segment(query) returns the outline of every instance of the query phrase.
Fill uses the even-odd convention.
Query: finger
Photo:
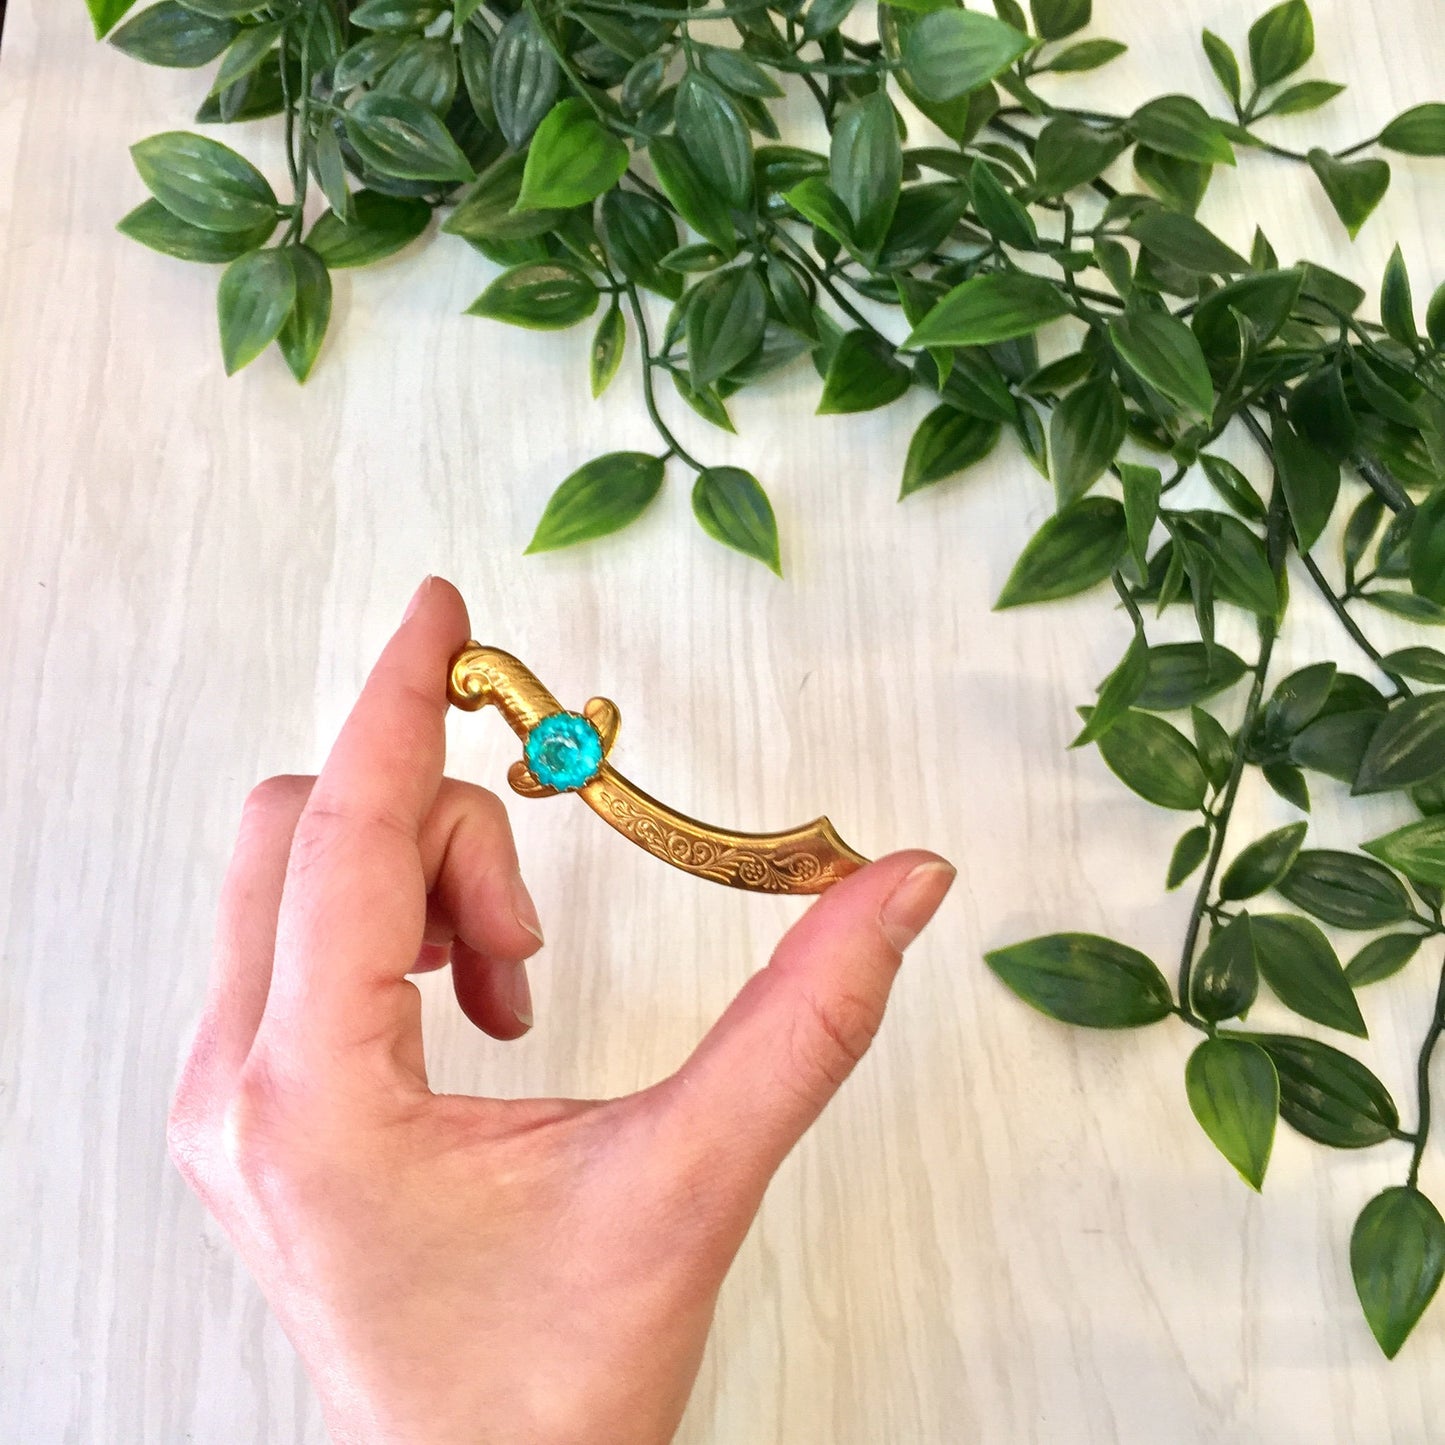
[[[452,973],[454,989],[459,1006],[472,1023],[491,1036],[504,1041],[520,1038],[532,1027],[533,1007],[526,964],[522,961],[492,958],[459,941],[452,948]]]
[[[212,971],[204,1007],[177,1092],[177,1103],[184,1108],[210,1113],[222,1107],[249,1053],[267,1002],[278,914],[293,831],[315,779],[308,777],[275,777],[256,787],[247,799],[220,897]]]
[[[462,599],[450,584],[430,577],[417,592],[398,631],[384,649],[320,774],[295,829],[278,924],[275,969],[262,1029],[290,1055],[332,1056],[340,1046],[368,1039],[394,1044],[419,1027],[416,989],[404,979],[421,947],[426,918],[427,884],[420,847],[422,826],[438,797],[444,761],[448,671],[451,658],[468,638],[468,620]]]
[[[956,875],[952,866],[934,854],[916,851],[893,855],[855,873],[827,891],[781,941],[769,965],[752,978],[669,1086],[677,1146],[701,1166],[714,1168],[720,1156],[737,1160],[745,1187],[759,1196],[781,1161],[837,1091],[867,1049],[879,1027],[903,951],[933,915]]]

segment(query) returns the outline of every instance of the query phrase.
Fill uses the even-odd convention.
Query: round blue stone
[[[527,766],[540,782],[559,791],[574,791],[586,785],[598,773],[603,757],[602,743],[596,727],[581,714],[560,712],[545,717],[530,730],[523,748]]]

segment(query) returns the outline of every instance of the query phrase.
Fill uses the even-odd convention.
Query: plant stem
[[[859,326],[881,336],[876,327],[852,305],[833,283],[824,270],[818,266],[809,252],[801,246],[779,225],[774,224],[769,227],[771,233],[809,272],[845,314]]]
[[[1445,1029],[1445,964],[1442,964],[1431,1025],[1422,1044],[1417,1065],[1418,1121],[1407,1179],[1408,1188],[1416,1188],[1421,1162],[1431,1126],[1431,1101],[1429,1073],[1434,1049]]]
[[[695,471],[700,472],[706,469],[679,442],[661,417],[655,396],[653,376],[656,358],[652,350],[645,315],[635,285],[628,284],[625,288],[634,322],[638,330],[643,372],[642,383],[645,406],[655,428],[672,453]]]

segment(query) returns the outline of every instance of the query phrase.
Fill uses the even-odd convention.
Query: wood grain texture
[[[7,22],[0,88],[0,856],[5,902],[0,980],[0,1439],[22,1445],[321,1442],[324,1436],[305,1378],[246,1275],[166,1162],[161,1126],[172,1076],[202,989],[214,897],[243,794],[266,773],[314,768],[417,579],[449,574],[470,598],[476,635],[520,654],[566,702],[605,691],[624,711],[618,766],[678,808],[746,828],[785,827],[824,811],[865,851],[929,844],[960,864],[960,887],[907,965],[880,1042],[826,1119],[783,1168],[725,1292],[684,1445],[951,1445],[955,1442],[1422,1442],[1439,1436],[1445,1308],[1438,1306],[1394,1366],[1384,1365],[1357,1314],[1344,1249],[1357,1208],[1404,1171],[1404,1147],[1332,1156],[1282,1130],[1264,1197],[1243,1190],[1191,1122],[1180,1077],[1190,1037],[1167,1024],[1126,1038],[1066,1031],[1023,1009],[980,966],[985,948],[1062,926],[1104,930],[1172,960],[1188,905],[1160,889],[1177,822],[1125,796],[1092,751],[1065,752],[1080,702],[1123,647],[1127,631],[1103,598],[997,616],[988,610],[1018,546],[1049,510],[1049,490],[1007,447],[977,475],[896,506],[897,474],[920,397],[866,419],[813,418],[816,385],[804,371],[736,404],[740,438],[700,437],[711,458],[754,466],[769,482],[785,533],[786,583],[709,543],[693,526],[680,476],[640,526],[610,543],[522,562],[519,555],[547,493],[576,462],[606,447],[650,444],[631,368],[601,404],[586,399],[584,339],[523,334],[460,316],[491,270],[463,246],[440,241],[339,285],[338,336],[303,392],[274,357],[225,382],[211,321],[215,277],[127,244],[111,228],[142,195],[124,147],[190,115],[197,77],[144,69],[91,42],[79,0],[16,0]],[[551,942],[534,973],[540,1026],[513,1047],[483,1041],[432,987],[427,1044],[439,1088],[600,1095],[637,1087],[676,1065],[799,909],[673,874],[567,804],[517,803],[511,809]],[[1366,281],[1400,238],[1418,283],[1445,276],[1445,170],[1401,161],[1389,200],[1351,249],[1306,174],[1254,159],[1220,182],[1208,216],[1239,247],[1259,221],[1287,259],[1304,251]],[[1444,52],[1434,0],[1317,0],[1321,74],[1351,80],[1348,98],[1324,117],[1279,123],[1281,136],[1357,139],[1407,104],[1438,97]],[[1255,9],[1232,0],[1100,3],[1101,29],[1134,45],[1105,86],[1111,104],[1212,84],[1195,39],[1202,22],[1238,40]],[[1434,961],[1366,995],[1370,1058],[1405,1106]],[[455,718],[452,770],[499,787],[516,745],[495,718]],[[1396,819],[1388,802],[1352,803],[1320,783],[1319,837],[1349,844]],[[1348,643],[1302,599],[1281,665]],[[276,138],[262,125],[240,143],[276,175]],[[1250,793],[1244,823],[1283,821],[1283,804]],[[1445,1186],[1438,1147],[1426,1183]]]

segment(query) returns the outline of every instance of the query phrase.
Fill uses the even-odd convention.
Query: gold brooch
[[[740,833],[714,827],[681,814],[654,799],[619,774],[607,760],[618,733],[621,713],[611,700],[594,696],[579,713],[567,711],[524,664],[501,650],[470,643],[452,661],[449,679],[450,702],[467,712],[494,705],[523,743],[523,756],[509,769],[509,783],[520,795],[536,798],[572,792],[628,839],[657,858],[698,877],[750,891],[783,894],[817,894],[868,861],[844,843],[826,816],[790,831],[762,834]]]

